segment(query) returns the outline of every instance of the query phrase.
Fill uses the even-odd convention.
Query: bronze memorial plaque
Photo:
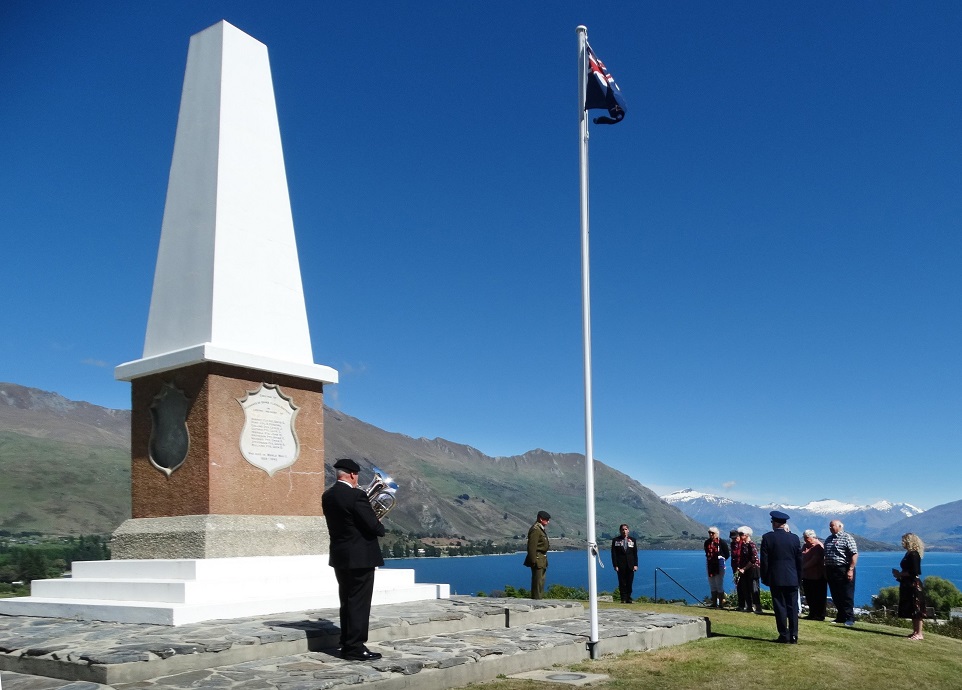
[[[182,390],[167,381],[153,400],[150,408],[151,420],[151,428],[148,446],[148,458],[153,466],[168,476],[182,465],[187,456],[190,442],[186,420],[190,402]]]

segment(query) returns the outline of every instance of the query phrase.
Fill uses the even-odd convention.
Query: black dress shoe
[[[359,652],[342,652],[342,658],[346,660],[357,661],[374,661],[382,658],[382,654],[380,653],[364,650]]]
[[[789,643],[789,639],[783,637],[779,637],[773,640],[774,643],[785,644]]]
[[[790,640],[790,644],[798,644],[798,638],[796,637],[792,637]]]

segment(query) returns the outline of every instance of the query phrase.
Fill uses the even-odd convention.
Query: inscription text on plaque
[[[248,392],[244,399],[237,399],[245,413],[245,421],[240,438],[240,450],[245,459],[255,466],[266,471],[271,477],[276,472],[292,465],[299,455],[299,444],[294,427],[295,420],[298,409],[293,403],[291,398],[283,394],[276,385],[263,383],[258,390]]]

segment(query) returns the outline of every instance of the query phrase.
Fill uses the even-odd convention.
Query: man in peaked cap
[[[549,540],[546,532],[546,528],[550,520],[550,514],[542,510],[537,513],[536,521],[529,530],[527,537],[527,554],[524,562],[525,566],[531,568],[531,599],[542,599],[546,575],[546,570],[548,566],[547,555],[549,548]]]
[[[340,458],[334,464],[337,481],[322,494],[322,508],[330,536],[329,565],[334,568],[338,585],[340,605],[340,645],[342,658],[358,661],[371,661],[379,659],[383,655],[366,649],[376,567],[384,564],[377,538],[385,535],[385,530],[372,508],[365,492],[358,488],[359,464],[352,459]]]
[[[797,644],[798,638],[798,591],[801,580],[802,561],[800,540],[788,530],[789,515],[777,510],[770,513],[772,530],[764,535],[762,539],[760,558],[761,582],[769,586],[771,591],[776,624],[779,635],[775,642]]]

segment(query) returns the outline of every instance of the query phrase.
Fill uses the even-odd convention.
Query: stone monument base
[[[8,615],[106,621],[174,626],[216,619],[232,619],[280,613],[339,608],[338,587],[326,555],[236,558],[123,560],[73,562],[71,578],[32,581],[30,597],[0,599],[0,614]],[[416,583],[413,569],[380,568],[376,572],[372,604],[376,605],[450,598],[450,585]]]
[[[189,559],[251,557],[256,556],[294,556],[328,554],[330,541],[325,518],[312,516],[213,515],[189,515],[183,516],[127,519],[113,534],[110,544],[112,559]]]

